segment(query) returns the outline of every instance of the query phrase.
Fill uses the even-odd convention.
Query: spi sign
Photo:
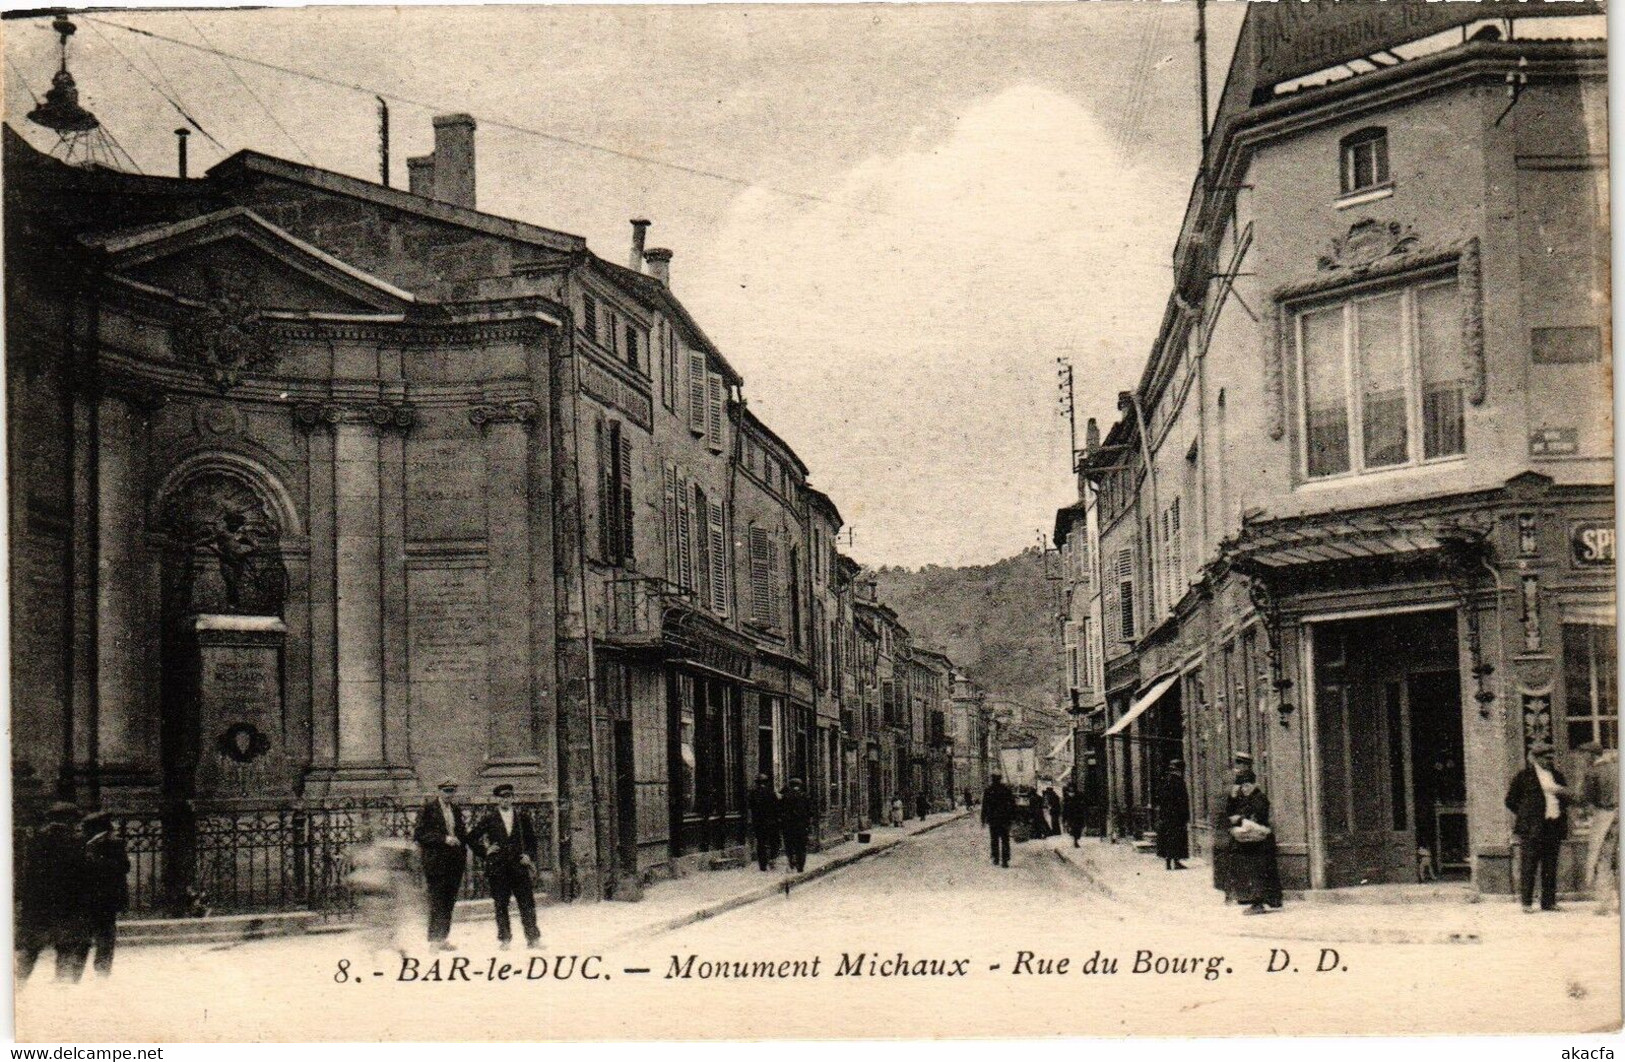
[[[1615,527],[1613,521],[1596,520],[1577,522],[1571,526],[1571,550],[1575,565],[1583,567],[1612,566],[1615,562]]]

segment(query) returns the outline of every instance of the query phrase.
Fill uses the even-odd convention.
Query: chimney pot
[[[434,157],[430,155],[406,159],[409,178],[409,192],[414,195],[426,198],[434,198]]]
[[[1097,419],[1092,417],[1087,420],[1086,429],[1086,453],[1092,453],[1100,448],[1100,434]]]
[[[644,263],[647,232],[652,223],[649,219],[635,218],[630,221],[632,228],[631,250],[628,261],[628,268],[637,272],[642,272]]]
[[[476,121],[468,114],[439,115],[433,119],[434,139],[432,197],[452,205],[472,209],[476,209],[475,146]]]
[[[188,178],[188,158],[187,154],[189,130],[183,127],[175,129],[174,134],[177,139],[177,148],[178,176],[183,179]]]
[[[663,285],[670,287],[670,262],[673,256],[673,252],[665,248],[651,248],[644,254],[644,258],[648,265],[648,273]]]

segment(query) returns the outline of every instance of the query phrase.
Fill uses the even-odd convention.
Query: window
[[[632,323],[627,323],[624,328],[624,355],[628,366],[636,370],[641,369],[639,347],[639,332]]]
[[[1618,749],[1617,667],[1615,657],[1615,628],[1611,625],[1587,624],[1564,624],[1563,629],[1564,677],[1568,747],[1572,749],[1587,742],[1595,741],[1610,749]]]
[[[663,324],[661,330],[661,362],[662,400],[666,410],[675,412],[678,387],[678,353],[676,331],[670,324]]]
[[[688,410],[690,431],[697,435],[705,435],[707,430],[707,402],[706,359],[703,353],[692,350],[689,355],[689,391]]]
[[[792,648],[798,651],[803,648],[803,638],[801,610],[799,548],[792,546],[789,550],[789,585],[790,633]]]
[[[609,564],[625,564],[634,558],[632,482],[632,462],[630,444],[619,422],[600,419],[597,424],[596,437],[598,446],[600,555]]]
[[[1344,195],[1387,184],[1390,178],[1386,131],[1381,128],[1367,128],[1345,137],[1341,144],[1341,190]]]
[[[1134,586],[1134,562],[1132,549],[1125,548],[1118,551],[1117,576],[1119,591],[1120,632],[1122,641],[1132,643],[1135,635]]]
[[[778,544],[774,535],[766,529],[752,526],[749,530],[751,594],[751,622],[765,629],[776,629],[779,625],[778,568]]]
[[[708,447],[714,452],[720,453],[724,449],[723,426],[725,387],[722,376],[717,373],[708,373],[706,379],[706,412],[705,431]]]
[[[583,310],[581,326],[585,335],[594,342],[598,342],[597,304],[591,295],[583,295]]]
[[[1463,413],[1464,375],[1461,354],[1459,294],[1454,280],[1362,297],[1298,313],[1297,334],[1305,474],[1314,478],[1369,471],[1459,455],[1465,452]]]

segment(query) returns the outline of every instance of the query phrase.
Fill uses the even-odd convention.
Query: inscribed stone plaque
[[[407,501],[409,525],[413,536],[427,539],[474,538],[483,534],[485,506],[483,498],[486,476],[483,447],[480,439],[432,439],[409,444],[407,463]]]
[[[488,612],[486,593],[486,572],[482,569],[413,569],[409,576],[410,677],[414,683],[484,679],[487,670]]]

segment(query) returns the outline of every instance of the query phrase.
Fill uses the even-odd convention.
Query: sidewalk
[[[550,945],[557,940],[580,940],[600,947],[669,931],[789,892],[853,863],[885,853],[910,838],[962,819],[970,812],[960,809],[909,822],[900,828],[874,827],[869,844],[848,841],[808,854],[805,871],[789,875],[782,855],[775,869],[762,873],[752,861],[740,868],[699,872],[645,886],[642,900],[561,903],[538,895],[538,916]],[[355,928],[348,922],[324,922],[314,912],[284,912],[264,915],[243,915],[177,920],[137,920],[120,924],[120,945],[232,944],[277,937],[339,933]],[[458,902],[452,938],[455,942],[468,926],[477,926],[480,939],[488,935],[492,911],[490,899]]]
[[[1300,939],[1328,943],[1477,944],[1490,939],[1527,938],[1534,932],[1555,939],[1597,935],[1604,929],[1617,937],[1619,920],[1596,917],[1592,901],[1570,901],[1554,914],[1527,915],[1506,898],[1437,889],[1422,903],[1403,890],[1369,891],[1374,902],[1349,902],[1348,889],[1289,895],[1282,909],[1260,916],[1246,916],[1239,905],[1227,905],[1213,885],[1210,862],[1200,858],[1186,859],[1187,871],[1168,871],[1156,856],[1135,851],[1131,845],[1088,837],[1078,849],[1064,836],[1043,841],[1056,857],[1085,878],[1087,886],[1124,908],[1128,918],[1138,913],[1154,915],[1161,924],[1184,924],[1207,931],[1274,940]]]

